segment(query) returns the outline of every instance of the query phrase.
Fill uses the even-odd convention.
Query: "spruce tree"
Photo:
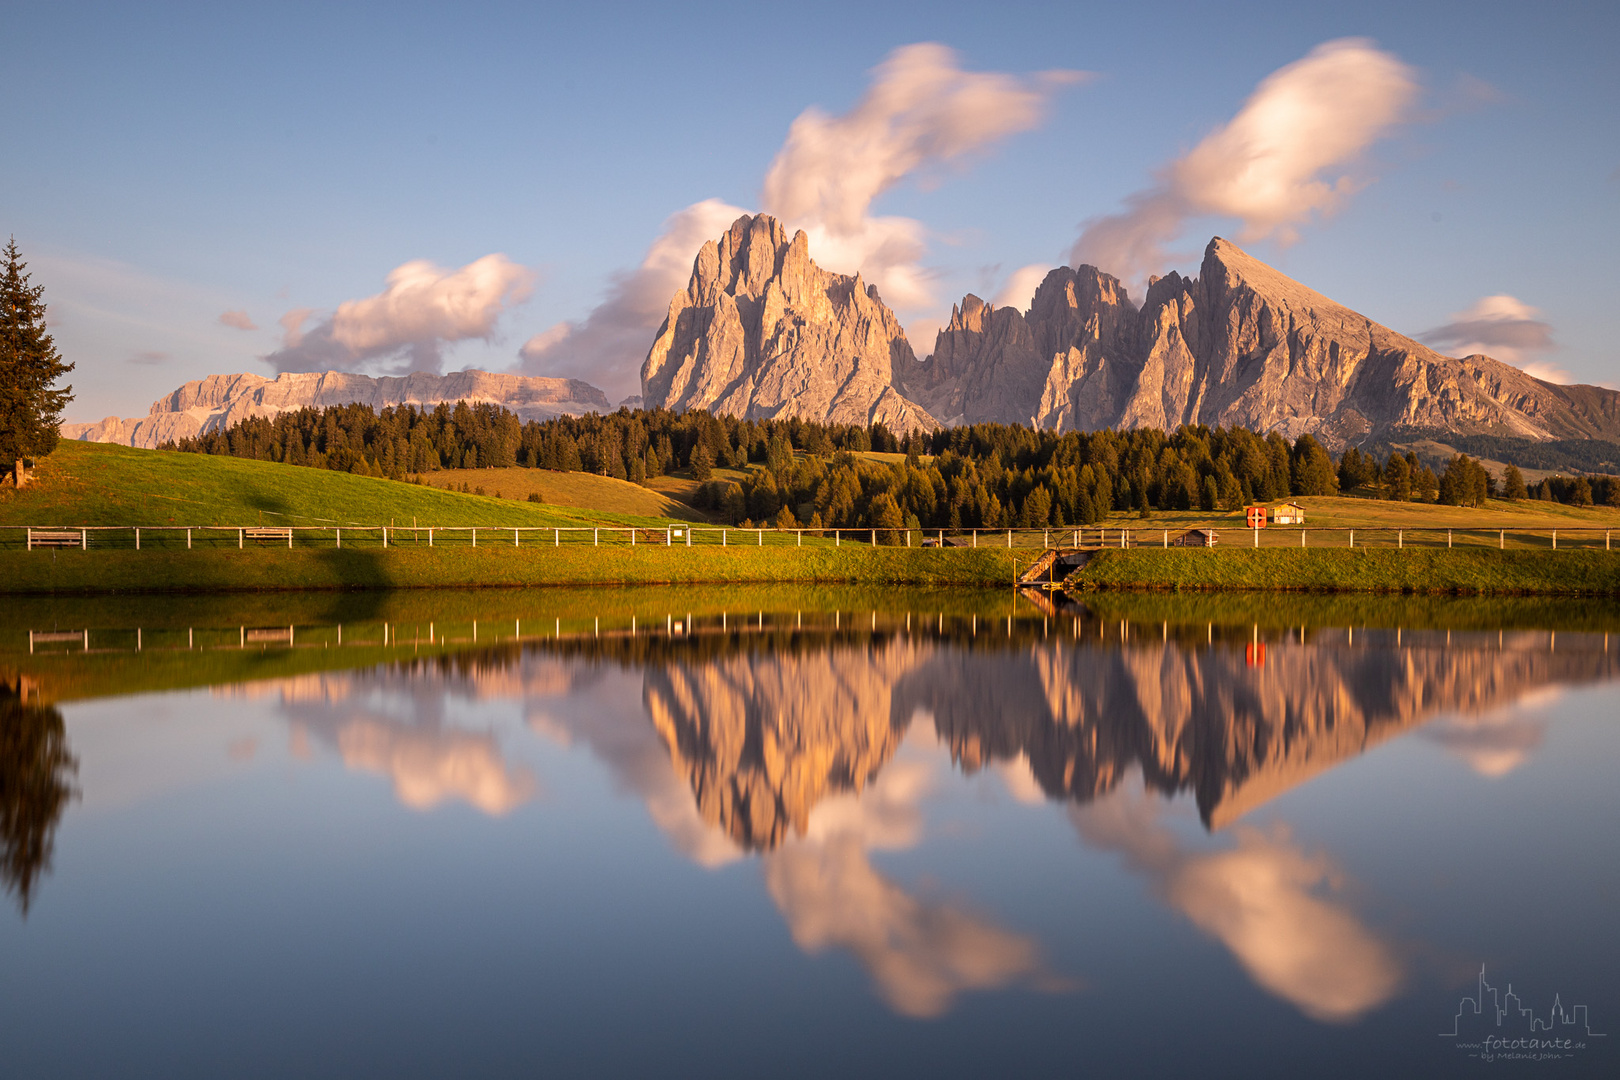
[[[59,441],[60,412],[72,398],[72,386],[53,390],[54,384],[75,366],[63,362],[46,330],[42,286],[32,286],[13,238],[3,252],[3,266],[0,270],[0,468],[10,468],[18,488],[27,483],[26,463],[51,453]]]
[[[1511,500],[1522,500],[1528,497],[1526,485],[1521,472],[1515,465],[1509,464],[1504,471],[1504,498]]]

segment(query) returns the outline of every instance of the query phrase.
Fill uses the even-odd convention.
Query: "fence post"
[[[1404,530],[1398,530],[1398,549],[1402,549],[1404,546]]]
[[[341,547],[341,528],[335,528],[336,547],[340,549]]]
[[[976,549],[977,545],[977,531],[976,529],[971,532],[972,543],[971,544],[972,548]]]
[[[727,535],[726,530],[722,527],[722,547],[727,546]]]
[[[520,529],[515,527],[514,530],[514,546],[515,548],[520,546]]]
[[[288,545],[289,551],[293,546],[293,535],[294,537],[293,527],[288,527],[287,531]],[[386,538],[386,531],[385,536]]]
[[[140,550],[140,527],[134,528],[135,548],[136,550]]]
[[[630,535],[630,546],[635,547],[636,545],[636,530],[633,526],[629,531]]]
[[[554,528],[554,547],[560,547],[560,528]]]
[[[386,526],[381,528],[382,536],[382,546],[385,550],[388,545],[388,530]]]
[[[758,541],[757,546],[763,546],[763,529],[757,530],[758,534]]]
[[[1164,530],[1162,536],[1162,547],[1167,549],[1168,545],[1168,530]]]
[[[1452,537],[1452,530],[1448,528],[1447,532],[1448,540],[1448,550],[1453,546]]]
[[[243,547],[244,530],[239,529],[239,550]]]
[[[689,525],[686,530],[686,546],[692,546],[692,538],[693,530]]]
[[[796,547],[802,547],[802,529],[797,532],[797,536]]]
[[[1258,545],[1258,527],[1250,528],[1253,535],[1253,541],[1252,546],[1257,549]]]
[[[1505,549],[1505,530],[1501,530],[1499,533],[1499,550]]]
[[[430,547],[433,547],[433,535],[434,529],[431,527],[427,530],[428,534],[428,542]]]
[[[1556,530],[1552,530],[1551,536],[1552,544],[1552,549],[1556,551]]]
[[[1007,532],[1007,548],[1011,550],[1012,544],[1012,530],[1009,529]]]
[[[835,530],[835,549],[841,545],[841,533],[839,530]]]
[[[188,528],[186,529],[187,545],[187,550],[192,550],[192,530]]]
[[[593,528],[593,546],[599,546],[599,528]]]
[[[1304,548],[1307,546],[1306,537],[1306,530],[1302,528],[1300,536],[1301,536],[1301,547]]]
[[[1128,530],[1121,529],[1121,548],[1123,549],[1128,546]]]
[[[1354,545],[1354,531],[1352,528],[1349,532],[1349,547],[1353,549]]]

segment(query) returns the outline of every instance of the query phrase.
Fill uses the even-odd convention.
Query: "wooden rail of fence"
[[[345,525],[341,526],[0,526],[0,547],[94,550],[193,547],[370,547],[500,546],[523,547],[599,546],[734,547],[849,545],[864,546],[1069,549],[1206,547],[1217,548],[1523,548],[1612,550],[1612,529],[1593,527],[1549,529],[1492,527],[1248,528],[1196,524],[1154,528],[1075,527],[1036,529],[920,529],[888,528],[788,529],[706,525],[563,527]]]
[[[1179,646],[1250,647],[1250,662],[1264,662],[1264,646],[1313,645],[1407,649],[1452,648],[1453,630],[1354,626],[1276,627],[1207,624],[1202,634],[1195,624],[1101,619],[1082,612],[1053,616],[1032,607],[1020,607],[1015,614],[1001,615],[861,610],[692,613],[667,612],[663,620],[643,615],[509,618],[452,622],[372,622],[294,626],[98,627],[64,631],[26,631],[29,654],[79,654],[351,648],[401,648],[522,645],[534,643],[646,638],[671,639],[789,633],[855,634],[880,633],[950,638],[986,634],[1012,637],[1015,626],[1032,637],[1066,636],[1100,645],[1160,645],[1174,638]],[[1457,643],[1469,649],[1493,648],[1502,652],[1611,652],[1611,633],[1516,630],[1456,630]],[[0,649],[20,648],[21,631],[0,636]]]

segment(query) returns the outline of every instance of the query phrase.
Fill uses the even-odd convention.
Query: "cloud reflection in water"
[[[1159,820],[1161,807],[1138,789],[1121,788],[1104,799],[1068,811],[1079,835],[1090,846],[1123,854],[1129,867],[1144,877],[1161,899],[1228,948],[1258,984],[1318,1021],[1349,1022],[1393,997],[1401,985],[1402,967],[1393,950],[1330,895],[1343,887],[1342,875],[1326,855],[1307,855],[1281,830],[1268,833],[1249,827],[1236,828],[1237,847],[1204,855],[1183,850],[1173,832]]]

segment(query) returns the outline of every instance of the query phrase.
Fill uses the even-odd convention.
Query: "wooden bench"
[[[37,530],[30,528],[27,532],[27,546],[29,550],[38,547],[62,548],[69,547],[87,548],[87,534],[82,531],[69,531]]]
[[[253,539],[257,541],[272,540],[285,540],[288,547],[292,547],[292,528],[256,527],[239,530],[239,548],[245,539]]]

